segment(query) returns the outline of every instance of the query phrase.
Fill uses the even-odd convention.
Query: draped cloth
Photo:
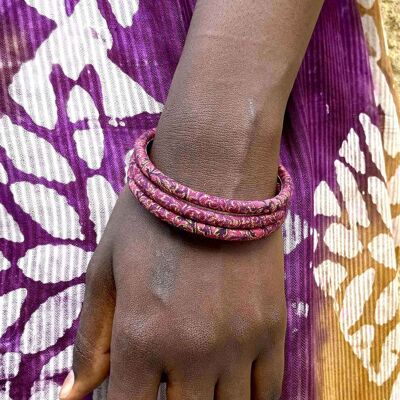
[[[196,0],[1,0],[0,11],[0,399],[55,399],[72,361],[72,351],[84,290],[85,270],[126,179],[126,165],[134,140],[145,130],[157,125],[185,39]],[[282,400],[309,400],[400,399],[400,318],[399,303],[400,215],[400,153],[399,100],[395,92],[377,0],[326,0],[290,97],[286,112],[280,159],[292,175],[295,187],[293,202],[283,228],[288,315]],[[106,382],[92,397],[106,399]]]

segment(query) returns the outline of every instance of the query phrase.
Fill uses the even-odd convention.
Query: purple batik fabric
[[[294,192],[290,214],[286,226],[285,234],[286,292],[288,307],[288,328],[286,346],[286,363],[284,393],[284,399],[312,399],[319,392],[318,381],[315,377],[320,367],[316,363],[315,347],[320,340],[314,324],[318,322],[318,299],[319,293],[315,289],[313,270],[316,255],[315,248],[319,233],[318,220],[315,216],[314,192],[322,180],[331,187],[336,185],[334,161],[337,157],[339,149],[351,128],[360,126],[358,119],[360,113],[373,111],[372,115],[376,116],[372,94],[372,84],[364,38],[359,15],[355,2],[351,1],[326,1],[314,32],[297,78],[289,101],[281,151],[282,163],[287,166],[294,182]],[[296,239],[296,230],[303,231]]]
[[[84,274],[88,261],[98,242],[117,197],[125,182],[125,162],[136,138],[145,130],[156,126],[180,55],[190,21],[193,3],[180,1],[127,2],[125,7],[119,7],[114,1],[98,0],[62,1],[64,0],[32,1],[17,0],[0,4],[0,63],[1,69],[0,100],[0,268],[0,310],[0,391],[2,398],[23,399],[55,399],[70,362],[84,288]]]
[[[118,194],[126,181],[127,165],[135,139],[146,130],[156,127],[181,53],[196,0],[135,0],[124,2],[112,0],[2,0],[0,4],[0,221],[0,398],[17,400],[34,399],[56,399],[61,384],[71,366],[73,344],[83,297],[86,266],[99,241]],[[349,171],[377,204],[379,195],[368,178],[373,177],[386,184],[390,177],[381,167],[387,154],[397,156],[394,145],[384,144],[383,157],[375,151],[380,136],[375,129],[382,129],[383,102],[379,109],[375,97],[371,67],[359,11],[353,0],[326,0],[289,101],[282,140],[281,159],[293,179],[294,193],[284,227],[286,286],[288,313],[285,372],[282,399],[329,399],[322,388],[330,383],[319,367],[328,368],[322,344],[337,336],[343,341],[337,350],[347,348],[361,368],[353,373],[353,382],[367,374],[378,386],[392,378],[381,375],[370,366],[368,357],[360,350],[361,339],[357,342],[345,317],[334,314],[352,304],[350,295],[343,302],[334,295],[350,274],[343,260],[356,257],[342,245],[333,246],[331,237],[352,242],[354,227],[367,225],[372,219],[353,210],[364,208],[361,200],[355,207],[343,182],[352,182]],[[368,284],[373,273],[368,269],[354,279]],[[94,395],[96,399],[106,399],[105,389]],[[372,244],[369,251],[379,259],[379,253]],[[326,319],[338,318],[339,323],[327,324]],[[394,323],[378,318],[378,325]],[[353,188],[351,192],[357,199],[362,195]],[[376,232],[383,229],[380,219]],[[324,307],[333,303],[332,311]],[[321,199],[330,199],[327,206]]]

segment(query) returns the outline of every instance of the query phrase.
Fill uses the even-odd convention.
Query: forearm
[[[274,195],[281,132],[286,104],[322,4],[324,0],[304,0],[297,2],[290,0],[273,1],[259,0],[247,2],[245,8],[242,0],[198,0],[182,56],[174,77],[152,150],[151,156],[158,167],[176,179],[196,189],[218,195],[241,199],[251,199],[268,197]]]

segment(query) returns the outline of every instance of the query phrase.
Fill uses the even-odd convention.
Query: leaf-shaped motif
[[[361,274],[354,277],[347,287],[345,293],[339,317],[339,321],[342,332],[346,333],[360,318],[364,309],[365,304],[371,295],[375,276],[375,271],[372,267]]]
[[[4,271],[8,269],[11,265],[9,261],[4,256],[2,252],[0,250],[0,271]]]
[[[93,100],[89,93],[79,85],[75,85],[71,90],[69,94],[69,98],[67,104],[67,111],[69,119],[73,123],[87,119],[90,120],[97,120],[99,116],[99,113]]]
[[[400,306],[400,300],[399,296],[400,288],[399,286],[400,278],[397,274],[394,279],[384,288],[379,297],[376,304],[375,313],[375,320],[378,325],[382,325],[390,321],[395,315]]]
[[[16,352],[8,352],[0,355],[0,380],[10,379],[16,376],[18,373],[21,360],[21,354]],[[1,392],[0,394],[0,400],[1,398]]]
[[[354,227],[360,225],[364,227],[368,227],[370,223],[365,202],[358,188],[357,181],[348,167],[338,160],[334,162],[336,170],[337,180],[344,199],[349,218],[350,224]]]
[[[103,103],[106,115],[114,119],[118,119],[136,115],[145,112],[156,114],[162,112],[163,106],[152,97],[136,82],[116,65],[107,58],[101,62],[106,63],[106,67],[98,65],[97,71],[100,79],[103,93]],[[115,90],[116,87],[125,88],[122,90]]]
[[[346,331],[344,334],[345,339],[350,343],[353,351],[356,355],[362,362],[364,367],[368,369],[370,364],[370,353],[371,349],[375,336],[375,330],[374,326],[370,325],[364,325],[357,331],[350,336]]]
[[[334,262],[330,260],[324,260],[318,267],[314,268],[313,272],[316,283],[325,294],[335,299],[337,290],[338,290],[342,282],[346,279],[347,275],[347,270],[340,264]]]
[[[378,127],[373,124],[370,117],[364,113],[360,113],[359,119],[363,127],[365,134],[366,138],[366,142],[369,148],[370,153],[373,161],[379,170],[383,177],[386,182],[387,179],[385,161],[381,134]]]
[[[58,194],[56,190],[47,187],[41,184],[34,184],[27,182],[18,182],[11,185],[11,189],[16,203],[20,205],[23,210],[30,215],[32,219],[38,223],[49,233],[55,237],[65,239],[83,239],[84,237],[81,231],[78,213],[68,203],[66,197]]]
[[[39,245],[34,248],[28,250],[24,256],[19,259],[17,265],[23,271],[24,275],[36,281],[40,281],[44,283],[54,283],[62,281],[68,281],[80,276],[85,272],[91,257],[92,253],[72,245],[55,245],[47,244],[45,245]]]
[[[94,222],[96,234],[96,240],[98,244],[100,240],[117,199],[117,196],[109,182],[101,175],[96,175],[87,179],[87,192],[89,201],[90,219]]]
[[[338,201],[336,197],[328,185],[325,181],[321,181],[317,187],[314,192],[314,215],[323,215],[328,217],[332,216],[341,217],[341,210]]]
[[[376,383],[377,385],[381,385],[388,380],[396,367],[400,358],[400,323],[398,323],[393,330],[389,332],[384,341],[382,348],[380,362],[377,369],[374,366],[370,365],[369,370],[369,379]]]
[[[396,400],[400,399],[400,373],[399,373],[393,385],[390,399],[388,400]]]
[[[313,228],[311,230],[311,235],[313,239],[313,251],[315,252],[317,248],[319,240],[319,235],[317,230]]]
[[[111,6],[113,13],[117,20],[119,24],[125,28],[132,25],[132,19],[134,14],[138,11],[139,5],[139,0],[122,1],[120,0],[108,0]]]
[[[361,151],[359,137],[355,131],[351,129],[348,135],[346,140],[344,140],[341,147],[339,151],[339,155],[345,159],[347,163],[353,167],[357,172],[364,174],[366,169],[365,160],[365,154]]]
[[[384,112],[384,123],[383,138],[384,148],[388,155],[395,158],[400,151],[400,123],[395,102],[394,97],[385,75],[382,71],[376,59],[370,56],[370,64],[373,76],[375,98],[377,105],[381,106]]]
[[[354,258],[363,248],[362,244],[358,238],[357,230],[352,229],[348,229],[341,224],[337,223],[332,223],[326,230],[323,238],[324,242],[328,247],[330,251],[341,256],[349,258]]]
[[[50,359],[42,368],[40,375],[40,379],[44,380],[45,379],[53,376],[60,373],[64,372],[72,366],[73,352],[74,345],[70,345],[62,351],[57,354]]]
[[[73,135],[74,140],[76,144],[77,152],[79,157],[87,163],[88,167],[92,169],[96,169],[100,168],[104,155],[104,137],[103,130],[98,122],[94,121],[90,121],[89,124],[90,125],[89,129],[76,130]]]
[[[33,354],[45,349],[55,344],[59,338],[63,336],[64,332],[71,327],[73,322],[79,316],[84,294],[84,284],[79,284],[68,288],[61,292],[49,298],[34,311],[25,326],[20,342],[20,348],[23,353],[28,354]]]
[[[284,253],[287,254],[291,253],[304,239],[310,235],[308,222],[304,220],[298,215],[293,213],[289,210],[286,218],[284,222],[283,227]]]
[[[12,325],[16,322],[20,315],[22,305],[25,299],[28,291],[24,288],[19,288],[0,296],[0,322],[1,320],[0,329],[0,337],[4,334],[8,327]]]
[[[368,245],[368,249],[375,260],[386,267],[396,270],[396,255],[393,238],[392,236],[385,234],[378,234],[370,241]]]
[[[392,221],[391,214],[390,201],[388,191],[386,186],[384,182],[380,179],[374,176],[368,177],[368,191],[371,196],[372,200],[381,216],[383,221],[388,228],[392,231]]]
[[[13,218],[7,211],[4,206],[0,202],[0,238],[2,238],[14,242],[20,243],[24,241],[24,237],[19,227],[19,226]]]
[[[18,169],[38,177],[42,177],[50,181],[54,180],[63,183],[68,183],[75,180],[74,174],[67,160],[57,152],[49,142],[33,133],[20,126],[12,124],[11,120],[7,116],[3,116],[0,120],[0,131],[5,132],[0,135],[0,146],[4,148],[8,157],[10,158],[14,166]]]
[[[3,165],[0,162],[0,183],[5,184],[9,183],[8,182],[8,176],[6,171]]]
[[[399,166],[393,176],[389,179],[388,186],[388,190],[391,202],[391,204],[395,205],[400,204],[400,166]]]

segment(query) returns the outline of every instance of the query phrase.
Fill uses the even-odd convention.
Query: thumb
[[[106,378],[109,372],[110,360],[110,347],[112,327],[115,305],[115,287],[113,278],[111,256],[111,245],[100,243],[92,257],[87,269],[85,298],[83,303],[78,331],[74,347],[72,369],[64,382],[59,395],[61,400],[79,400],[92,391]]]

